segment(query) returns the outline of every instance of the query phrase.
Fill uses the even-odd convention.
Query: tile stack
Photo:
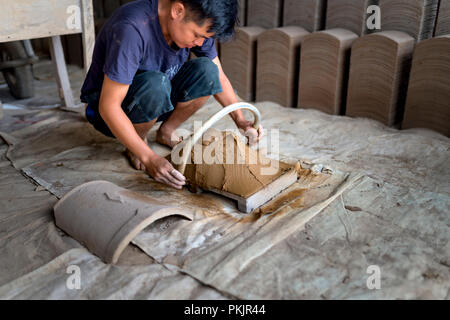
[[[438,36],[450,34],[450,1],[446,0],[448,1],[441,1],[439,9],[435,36]]]
[[[446,35],[424,41],[418,44],[414,53],[405,111],[405,117],[402,125],[402,129],[415,128],[429,128],[450,137],[450,39],[450,35]]]
[[[257,26],[262,27],[267,29],[276,28],[281,26],[282,14],[283,0],[247,0],[247,26]]]
[[[239,0],[239,15],[238,13],[239,18],[239,22],[241,23],[238,25],[242,27],[247,25],[247,1],[249,0]]]
[[[367,18],[367,9],[370,5],[378,3],[376,0],[329,0],[327,6],[326,25],[326,29],[339,28],[343,28],[351,31],[355,33],[359,36],[369,33],[366,22]]]
[[[265,29],[258,27],[243,27],[237,29],[236,35],[234,40],[221,44],[221,55],[222,65],[225,73],[228,77],[234,88],[242,99],[246,101],[254,101],[255,95],[255,82],[256,56],[257,38]]]
[[[352,47],[350,71],[346,110],[346,115],[356,117],[365,117],[377,120],[389,126],[399,123],[402,119],[408,75],[415,42],[414,38],[404,32],[396,31],[386,31],[365,36],[355,41]]]
[[[261,34],[258,39],[258,47],[257,54],[258,58],[257,67],[257,72],[256,101],[272,101],[287,107],[295,107],[297,98],[297,83],[299,63],[299,56],[300,44],[303,38],[310,33],[301,27],[291,26],[268,30]]]
[[[345,105],[345,97],[347,86],[348,70],[350,55],[350,49],[352,44],[358,37],[354,32],[344,29],[337,28],[313,33],[304,38],[302,42],[300,70],[299,93],[298,106],[301,108],[312,108],[320,110],[326,113],[338,115],[343,113],[343,109]]]
[[[284,5],[283,26],[299,26],[305,28],[308,32],[313,32],[321,30],[324,28],[326,9],[326,0],[284,0]]]
[[[407,33],[413,37],[418,41],[431,38],[432,37],[436,19],[439,2],[439,0],[379,0],[379,4],[382,16],[381,25],[383,31],[395,30]],[[442,3],[449,2],[446,0],[442,1]]]

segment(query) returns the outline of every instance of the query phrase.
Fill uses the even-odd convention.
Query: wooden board
[[[1,25],[0,30],[0,42],[20,40],[54,36],[59,35],[81,33],[82,19],[82,0],[60,0],[56,1],[52,0],[0,0],[0,21]],[[70,29],[67,23],[72,14],[66,10],[71,6],[77,6],[80,10],[80,14],[76,16],[79,28]]]
[[[428,128],[450,137],[450,39],[450,35],[446,35],[421,42],[417,46],[414,54],[406,103],[405,116],[401,129],[416,128]]]
[[[397,31],[386,31],[369,35],[356,40],[352,48],[349,82],[346,111],[346,115],[356,117],[364,117],[377,120],[386,125],[391,126],[401,121],[406,93],[406,89],[411,60],[415,42],[414,38],[405,33]]]
[[[345,99],[348,77],[348,69],[350,57],[350,50],[351,46],[358,36],[351,31],[337,28],[313,33],[307,37],[302,41],[298,107],[303,108],[313,108],[329,114],[339,115],[343,113],[345,105]]]
[[[249,213],[255,209],[260,207],[266,203],[271,200],[280,193],[287,188],[297,181],[297,171],[293,168],[277,179],[256,193],[247,198],[244,198],[221,190],[213,189],[207,190],[237,201],[239,211],[246,213]]]
[[[301,41],[310,33],[301,27],[291,26],[267,30],[258,37],[256,95],[256,101],[272,101],[287,107],[295,107],[297,102],[298,75]]]
[[[327,2],[326,29],[339,28],[347,29],[355,33],[360,36],[370,33],[366,26],[367,16],[367,9],[371,4],[376,4],[376,0],[332,0]]]
[[[257,38],[265,29],[258,27],[243,27],[241,28],[237,28],[236,35],[234,40],[221,44],[221,59],[224,72],[228,77],[233,87],[241,98],[246,101],[254,101],[255,95],[255,83],[256,61],[256,56]]]
[[[283,26],[298,26],[302,27],[308,31],[313,32],[321,30],[324,28],[326,11],[326,0],[285,0],[284,3]]]
[[[433,32],[436,19],[439,0],[379,0],[379,4],[381,11],[381,25],[382,31],[386,31],[393,30],[402,31],[410,35],[419,41],[433,37]],[[444,2],[449,0],[444,0]]]
[[[282,0],[248,0],[247,9],[247,26],[257,26],[268,29],[280,27],[282,23]]]
[[[450,34],[450,1],[446,0],[448,1],[441,1],[438,14],[435,36],[438,36]]]

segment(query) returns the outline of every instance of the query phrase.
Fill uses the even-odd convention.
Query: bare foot
[[[132,165],[136,170],[146,171],[146,168],[136,156],[128,149],[126,149],[125,153],[128,159]],[[147,144],[147,138],[146,138],[144,140]]]
[[[160,127],[158,131],[157,130],[156,140],[157,142],[170,148],[172,148],[178,144],[183,141],[183,138],[178,136],[172,132],[169,132],[165,130]]]

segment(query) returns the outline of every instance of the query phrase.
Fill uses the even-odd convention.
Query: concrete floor
[[[130,244],[115,267],[106,266],[83,250],[82,246],[55,227],[52,209],[58,198],[13,165],[7,155],[8,145],[0,139],[0,270],[0,298],[107,298],[252,299],[327,299],[340,298],[407,299],[450,299],[450,258],[449,250],[450,226],[450,196],[448,160],[450,156],[450,140],[431,132],[416,130],[402,132],[382,126],[370,120],[328,116],[315,111],[284,109],[272,104],[260,104],[266,126],[279,127],[283,133],[280,154],[294,158],[303,157],[347,172],[363,171],[367,178],[327,208],[307,225],[282,241],[271,241],[261,257],[252,257],[247,268],[232,277],[228,274],[222,278],[220,266],[217,277],[211,279],[212,269],[201,270],[208,265],[207,251],[216,251],[207,241],[198,248],[198,241],[213,224],[182,226],[178,235],[171,234],[169,238],[150,229],[139,238],[140,247]],[[12,98],[4,84],[0,84],[0,98],[6,107],[0,120],[0,132],[12,133],[56,116],[69,117],[66,112],[53,109],[60,103],[49,60],[35,65],[36,97],[19,101]],[[45,282],[65,283],[64,272],[59,274],[62,265],[74,261],[93,270],[89,275],[90,285],[82,294],[69,293],[47,288]],[[365,284],[367,267],[372,264],[382,265],[383,274],[382,290],[368,290]],[[83,71],[77,67],[69,66],[72,87],[76,99],[83,80]],[[166,247],[167,243],[178,246],[181,261],[176,261]],[[203,120],[218,106],[210,105],[195,116]],[[152,285],[141,287],[137,279],[150,273],[154,276],[145,280]],[[245,261],[237,254],[228,266]],[[158,189],[160,196],[172,197],[169,191]],[[192,243],[179,239],[187,235],[192,236]],[[145,246],[146,239],[154,241],[157,237],[149,248]],[[37,160],[45,162],[41,155],[36,155]],[[211,209],[216,207],[216,202],[210,201]],[[250,237],[248,243],[259,244]],[[104,285],[106,279],[110,280],[111,286]],[[33,133],[24,136],[32,140]]]

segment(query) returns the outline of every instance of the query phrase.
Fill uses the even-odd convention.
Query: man
[[[81,91],[81,100],[87,104],[86,117],[93,126],[105,135],[119,139],[127,148],[127,154],[136,169],[146,171],[157,181],[180,190],[185,183],[185,177],[173,167],[169,161],[153,152],[147,143],[146,135],[156,122],[163,121],[157,133],[157,142],[172,147],[179,142],[173,133],[178,127],[204,105],[212,94],[223,107],[238,102],[233,89],[221,66],[214,44],[215,39],[226,40],[233,35],[237,17],[237,0],[139,0],[120,7],[105,24],[97,37],[92,64],[86,78]],[[252,128],[252,122],[246,120],[240,110],[230,114],[238,128],[249,136],[249,141],[256,142],[263,136],[263,130],[261,126],[258,131]],[[199,58],[187,61],[191,49]]]

